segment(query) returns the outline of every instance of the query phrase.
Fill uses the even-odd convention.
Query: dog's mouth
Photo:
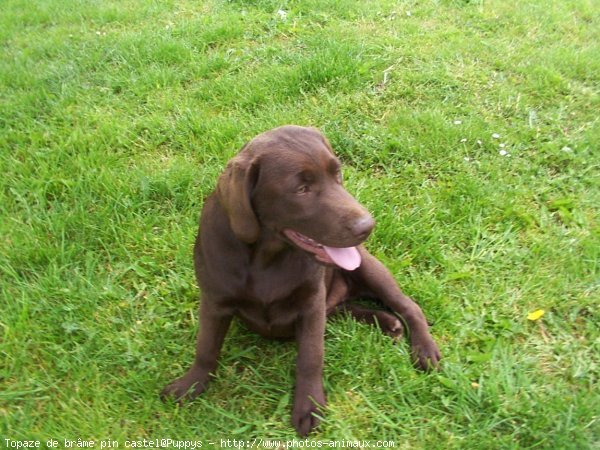
[[[339,266],[340,268],[351,271],[360,266],[361,262],[361,255],[356,247],[349,247],[343,248],[326,246],[296,231],[289,229],[284,229],[283,233],[291,242],[301,249],[314,255],[317,260],[322,263]]]

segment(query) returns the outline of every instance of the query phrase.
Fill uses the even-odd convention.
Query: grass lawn
[[[226,340],[217,378],[205,394],[187,408],[159,402],[158,393],[167,382],[182,374],[193,358],[198,296],[192,269],[192,245],[202,204],[228,159],[249,139],[267,129],[287,123],[317,126],[326,134],[343,161],[347,189],[369,209],[379,224],[366,246],[390,268],[406,293],[419,300],[444,355],[440,373],[422,374],[411,368],[406,342],[394,343],[375,329],[343,317],[332,319],[327,327],[325,382],[329,405],[321,426],[311,440],[393,440],[396,448],[435,449],[525,448],[584,449],[600,446],[599,412],[600,298],[600,2],[593,0],[288,1],[250,0],[162,1],[4,0],[0,10],[0,448],[11,447],[4,439],[57,439],[62,449],[64,439],[112,440],[167,438],[220,443],[219,439],[294,439],[290,421],[296,345],[261,339],[236,322]],[[544,309],[539,320],[527,320],[528,312]]]

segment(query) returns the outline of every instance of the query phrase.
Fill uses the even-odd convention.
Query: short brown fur
[[[394,314],[400,315],[409,328],[413,360],[422,369],[437,368],[441,355],[428,330],[428,325],[420,308],[400,290],[390,272],[361,245],[371,232],[374,222],[368,212],[343,188],[339,171],[340,164],[325,137],[317,129],[294,126],[284,126],[259,135],[242,149],[230,162],[219,179],[216,191],[205,201],[194,251],[196,275],[202,294],[200,321],[195,360],[188,372],[165,388],[161,395],[189,401],[203,392],[216,368],[221,347],[232,317],[239,317],[249,328],[266,337],[279,338],[294,337],[298,347],[295,394],[291,421],[299,434],[305,436],[319,423],[315,413],[326,404],[323,383],[323,356],[326,316],[337,311],[346,311],[358,319],[377,324],[389,335],[400,336],[403,332],[402,324]],[[287,229],[292,229],[324,245],[335,247],[357,246],[363,261],[356,270],[350,271],[316,261],[314,255],[298,247],[282,232]],[[378,298],[391,312],[370,310],[351,304],[349,300],[359,297]]]

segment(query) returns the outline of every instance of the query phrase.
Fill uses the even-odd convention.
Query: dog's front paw
[[[183,376],[177,379],[163,389],[160,394],[161,399],[164,401],[172,399],[180,403],[193,400],[204,391],[208,382],[208,375],[202,372],[197,371],[192,368]]]
[[[321,392],[310,395],[297,394],[292,411],[292,424],[301,437],[306,437],[310,431],[317,427],[319,423],[319,419],[316,415],[326,404],[324,392],[321,389]]]
[[[414,364],[422,370],[427,371],[435,370],[439,369],[439,362],[441,359],[441,354],[437,345],[430,335],[419,337],[413,337],[411,340],[411,356]]]

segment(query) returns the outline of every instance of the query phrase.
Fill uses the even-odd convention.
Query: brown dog
[[[342,186],[339,162],[325,137],[317,129],[294,126],[285,126],[261,134],[249,143],[232,159],[219,179],[216,191],[205,201],[194,251],[195,271],[202,295],[195,361],[186,374],[169,385],[162,392],[162,398],[172,396],[179,400],[192,399],[203,392],[217,366],[217,360],[232,317],[237,316],[251,329],[266,337],[295,337],[298,348],[295,395],[291,421],[299,434],[304,436],[319,423],[314,413],[326,403],[322,380],[325,324],[327,314],[342,309],[363,321],[378,323],[384,332],[396,336],[403,333],[401,322],[390,312],[370,310],[346,303],[350,299],[360,297],[376,298],[404,319],[409,328],[413,359],[420,368],[427,369],[438,366],[440,353],[428,330],[428,325],[419,307],[400,290],[390,272],[360,244],[368,237],[374,226],[373,218]]]

